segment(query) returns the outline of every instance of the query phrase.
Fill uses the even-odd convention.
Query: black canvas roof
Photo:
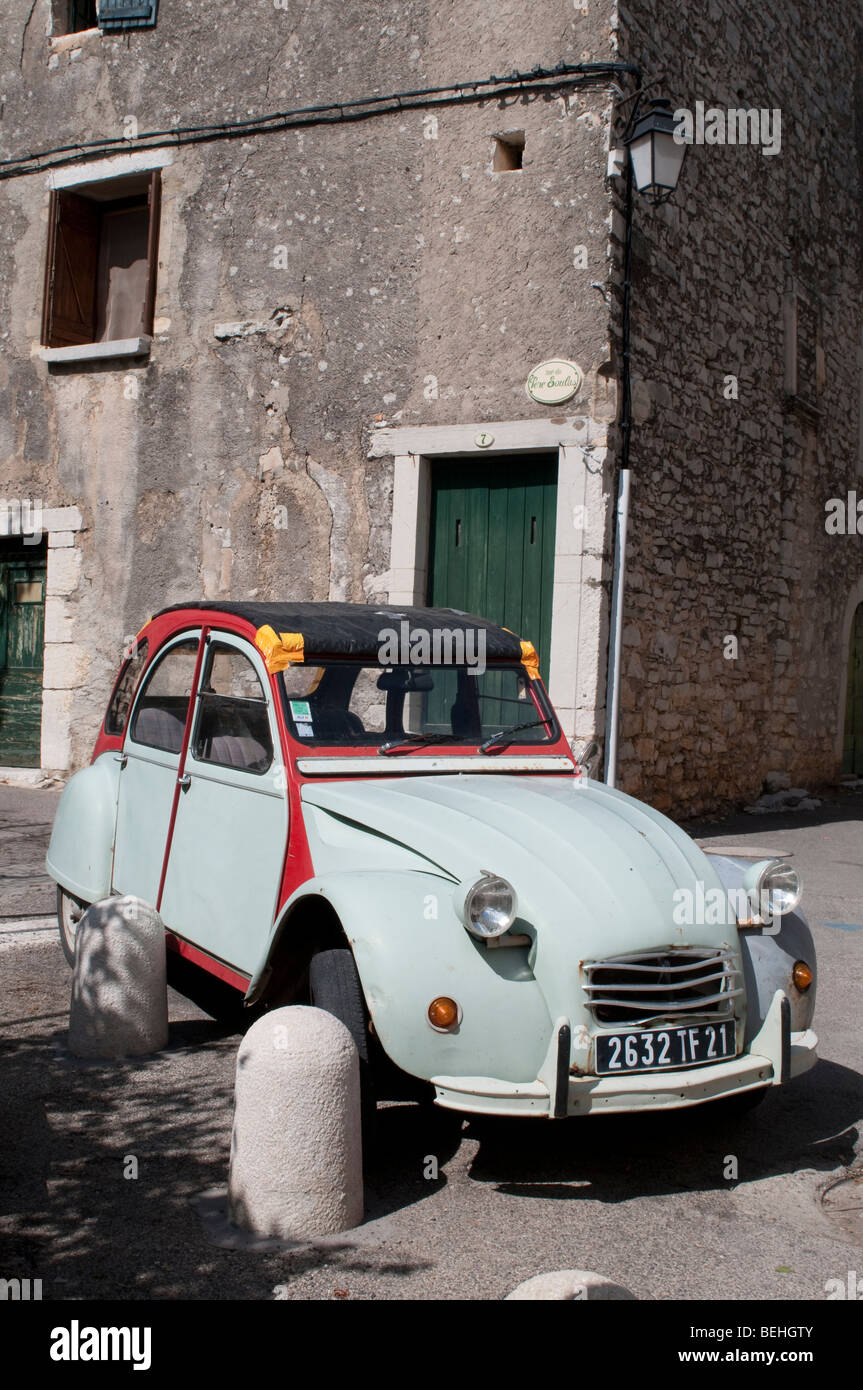
[[[383,604],[369,605],[338,602],[247,602],[191,601],[160,610],[165,613],[194,609],[226,614],[246,620],[256,629],[269,625],[276,633],[302,633],[306,654],[363,657],[377,662],[385,628],[401,633],[400,623],[406,620],[412,632],[425,631],[432,635],[441,630],[485,632],[485,659],[522,661],[520,638],[485,619],[449,608],[409,607]]]

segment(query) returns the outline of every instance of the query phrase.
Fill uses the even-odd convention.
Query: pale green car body
[[[587,1113],[682,1106],[781,1084],[814,1064],[817,1041],[811,1027],[816,985],[801,993],[791,975],[796,961],[816,969],[811,934],[799,910],[786,915],[774,932],[729,920],[679,925],[680,894],[721,896],[743,882],[747,861],[705,854],[686,833],[652,808],[583,775],[562,757],[449,758],[409,754],[392,760],[400,775],[365,775],[345,757],[341,775],[307,777],[300,789],[300,806],[314,874],[275,912],[289,820],[281,766],[252,786],[246,773],[189,768],[201,786],[180,811],[200,817],[183,828],[181,872],[166,884],[165,925],[244,973],[249,1003],[264,999],[280,952],[311,901],[326,899],[352,949],[373,1029],[396,1066],[433,1084],[439,1104],[464,1111],[557,1117]],[[122,753],[105,752],[71,780],[61,801],[47,859],[48,871],[65,891],[86,903],[123,891],[156,902],[153,847],[164,843],[168,801],[161,791],[177,774],[169,755],[138,751],[127,737]],[[682,1067],[597,1075],[597,1036],[662,1028],[663,1021],[611,1023],[590,1006],[596,964],[632,954],[684,961],[696,950],[721,960],[719,987],[732,993],[736,1056]],[[506,936],[490,944],[469,933],[461,914],[459,893],[486,873],[505,877],[518,895],[518,916]],[[458,1003],[458,1025],[442,1032],[429,1024],[429,1003],[442,995]],[[665,1025],[679,1028],[711,1020],[695,999]],[[125,834],[131,796],[148,809]]]
[[[299,900],[317,892],[332,902],[350,940],[374,1025],[387,1053],[406,1071],[433,1081],[439,1102],[452,1108],[501,1114],[554,1115],[676,1106],[781,1083],[815,1063],[814,986],[801,995],[790,976],[796,959],[815,962],[811,934],[799,911],[786,916],[773,936],[727,924],[680,927],[674,923],[675,892],[722,892],[742,880],[746,862],[708,856],[670,820],[634,799],[588,778],[467,774],[318,784],[303,790],[304,815],[316,874],[286,905],[277,933]],[[687,946],[725,951],[742,989],[736,1011],[737,1058],[675,1071],[593,1076],[596,1025],[584,990],[584,964],[649,950],[675,951]],[[510,932],[530,936],[530,946],[490,948],[467,932],[455,906],[458,884],[477,880],[484,870],[505,876],[518,893],[519,915]],[[438,994],[456,998],[463,1016],[456,1032],[441,1034],[424,1025],[427,1005]],[[562,1033],[567,1040],[565,1069],[559,1065]]]

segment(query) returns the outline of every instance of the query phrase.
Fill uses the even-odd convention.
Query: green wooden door
[[[45,545],[31,546],[14,542],[0,544],[0,766],[39,767],[41,723],[46,557]]]
[[[863,603],[856,608],[852,626],[849,655],[844,747],[843,772],[863,774]]]
[[[536,646],[543,678],[547,681],[549,667],[557,489],[557,455],[533,454],[486,458],[439,461],[433,466],[429,579],[429,603],[470,612],[506,627]]]

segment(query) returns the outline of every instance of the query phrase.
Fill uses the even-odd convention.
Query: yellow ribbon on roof
[[[301,633],[276,633],[271,626],[265,625],[258,629],[255,636],[255,644],[263,654],[267,670],[272,674],[285,669],[293,663],[302,663],[304,659],[304,639]]]
[[[530,679],[535,680],[539,678],[539,659],[535,649],[531,642],[522,640],[520,643],[521,649],[522,662]]]

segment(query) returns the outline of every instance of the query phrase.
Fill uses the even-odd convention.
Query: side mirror
[[[589,777],[591,774],[591,765],[598,756],[600,751],[599,746],[596,740],[590,740],[584,747],[578,756],[576,761],[579,768],[583,768]]]

